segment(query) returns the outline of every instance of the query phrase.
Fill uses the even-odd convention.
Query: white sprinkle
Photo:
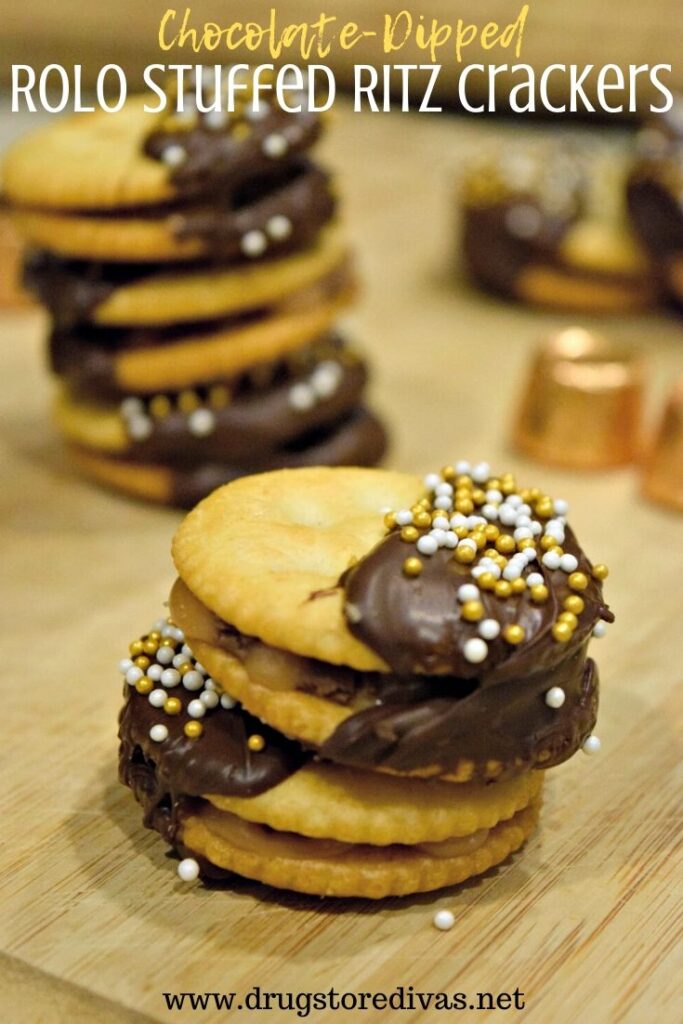
[[[148,698],[149,703],[155,708],[159,708],[163,706],[168,696],[167,692],[161,688],[156,688],[149,693]]]
[[[498,517],[498,510],[496,506],[490,503],[486,503],[482,508],[482,513],[485,518],[489,521],[495,521]]]
[[[148,416],[137,414],[130,417],[127,422],[127,428],[129,435],[133,440],[140,441],[146,440],[153,433],[153,422]]]
[[[434,500],[433,504],[436,509],[445,510],[450,510],[452,507],[452,502],[451,498],[445,495],[439,495]]]
[[[343,371],[339,363],[332,360],[325,360],[318,365],[311,375],[309,382],[314,391],[319,398],[328,398],[336,392],[343,377]]]
[[[474,466],[471,472],[471,475],[474,482],[479,483],[485,483],[488,479],[490,475],[490,468],[489,464],[485,462],[481,462]]]
[[[475,551],[477,550],[477,544],[473,539],[468,537],[460,540],[458,547],[461,548],[469,548]]]
[[[144,673],[138,666],[133,666],[125,673],[125,679],[129,686],[133,686],[143,677]]]
[[[216,417],[213,411],[207,408],[199,408],[190,413],[188,417],[187,423],[190,433],[199,437],[205,437],[212,433],[216,427]]]
[[[499,507],[498,513],[499,519],[502,524],[506,526],[513,526],[516,522],[517,514],[515,508],[505,504]]]
[[[202,118],[203,124],[212,130],[219,130],[223,128],[227,125],[229,117],[227,112],[222,110],[214,110],[206,113]]]
[[[592,755],[598,753],[601,748],[601,742],[598,736],[591,734],[585,741],[582,747],[583,752],[588,755]]]
[[[168,737],[168,729],[163,723],[158,723],[151,727],[149,731],[149,737],[155,742],[164,742]]]
[[[453,488],[451,484],[447,482],[441,482],[435,487],[435,492],[437,496],[452,496],[453,492]]]
[[[298,382],[291,387],[288,394],[288,401],[290,406],[297,411],[306,411],[312,408],[316,403],[316,395],[312,388],[308,383],[302,382]]]
[[[527,584],[531,587],[544,584],[544,578],[542,574],[536,572],[534,573],[530,573],[527,578]]]
[[[516,509],[523,504],[523,500],[520,495],[516,494],[511,495],[507,496],[506,501],[507,504]]]
[[[206,713],[206,705],[199,699],[192,699],[187,706],[187,712],[190,717],[194,719],[202,718]]]
[[[464,658],[471,663],[480,663],[485,659],[488,653],[488,647],[485,641],[480,638],[475,637],[467,640],[463,647]]]
[[[175,668],[167,668],[162,673],[160,680],[163,687],[172,688],[176,686],[180,683],[180,674]]]
[[[141,399],[133,396],[130,396],[123,400],[119,406],[119,410],[122,416],[126,418],[133,416],[140,413],[144,413],[144,405]]]
[[[172,663],[173,667],[178,668],[182,665],[186,663],[187,659],[185,655],[181,651],[174,656]]]
[[[176,642],[181,644],[185,642],[185,635],[182,629],[178,627],[174,626],[169,626],[169,634]]]
[[[555,709],[559,709],[565,702],[565,691],[561,688],[556,686],[549,689],[546,693],[545,698],[545,702],[548,707]]]
[[[524,203],[513,206],[506,211],[504,219],[507,229],[515,236],[525,240],[530,239],[537,235],[542,225],[542,214],[534,205]]]
[[[347,602],[344,607],[345,616],[350,623],[356,624],[362,620],[362,614],[358,606],[350,602]]]
[[[172,662],[174,655],[173,647],[167,646],[163,646],[158,649],[156,656],[157,661],[162,665],[168,665]]]
[[[537,557],[537,550],[533,547],[528,547],[522,552],[524,556],[526,563],[529,564],[534,561]]]
[[[206,678],[204,684],[205,690],[215,690],[215,684],[212,678]]]
[[[542,524],[535,520],[532,520],[530,527],[534,536],[540,536],[543,531]]]
[[[578,567],[578,560],[574,555],[566,553],[560,557],[560,569],[568,574],[574,572]]]
[[[191,648],[187,644],[183,644],[181,651],[182,654],[188,658],[192,658],[193,656]]]
[[[423,481],[426,488],[431,491],[434,491],[441,481],[441,477],[435,473],[430,473],[425,476]]]
[[[469,475],[471,470],[471,465],[469,461],[465,460],[461,460],[456,463],[454,467],[457,475]]]
[[[266,156],[275,159],[284,156],[288,148],[288,143],[286,138],[281,133],[271,133],[264,138],[262,145],[262,150]]]
[[[450,525],[448,518],[444,516],[436,516],[432,523],[432,528],[442,530],[449,531]]]
[[[501,629],[500,624],[497,620],[491,618],[480,620],[478,627],[478,631],[481,637],[486,640],[491,640],[496,638],[499,634]]]
[[[399,526],[404,526],[412,524],[413,520],[413,515],[411,511],[407,509],[402,509],[397,512],[395,516],[396,522]]]
[[[218,705],[219,701],[219,695],[213,690],[204,690],[199,694],[199,699],[207,708],[212,709]]]
[[[525,527],[530,528],[532,524],[531,518],[526,514],[520,514],[518,510],[518,514],[516,520],[516,527],[520,528]]]
[[[183,687],[189,691],[195,691],[204,688],[204,677],[197,670],[190,670],[184,674],[182,679]]]
[[[439,930],[445,931],[449,930],[454,926],[455,920],[454,914],[450,911],[446,910],[440,910],[435,913],[433,920],[434,926]]]
[[[456,513],[451,517],[450,522],[451,527],[454,529],[465,525],[467,521],[467,517],[461,513]]]
[[[444,546],[449,549],[453,549],[457,548],[458,544],[458,537],[452,530],[447,530],[444,542]]]
[[[162,162],[169,167],[178,167],[187,159],[187,151],[181,146],[177,144],[172,144],[165,147],[161,155]]]
[[[158,663],[152,663],[147,670],[147,676],[154,682],[160,681],[161,676],[163,672],[163,666]]]
[[[264,232],[257,229],[253,229],[245,233],[242,237],[240,243],[241,252],[248,257],[254,258],[263,254],[266,250],[268,246],[268,239]]]
[[[491,489],[486,492],[485,496],[488,503],[500,504],[503,500],[503,496],[502,492],[496,489]]]
[[[524,516],[529,516],[531,513],[531,508],[527,503],[523,503],[516,506],[517,516],[523,515]]]
[[[438,542],[432,535],[423,535],[418,540],[416,545],[419,552],[424,555],[429,556],[433,555],[438,550]]]
[[[542,564],[553,571],[559,569],[560,563],[560,557],[555,551],[548,551],[543,554],[542,560]]]
[[[512,582],[521,577],[522,571],[518,563],[517,564],[512,558],[505,567],[502,574],[504,579],[510,582]]]
[[[200,869],[199,864],[195,858],[185,858],[178,863],[177,870],[177,874],[180,879],[185,882],[193,882],[199,877]]]
[[[562,499],[556,499],[553,505],[555,513],[558,515],[566,516],[569,510],[568,502]]]
[[[253,99],[257,106],[250,105],[245,108],[244,113],[245,118],[250,121],[259,121],[264,119],[268,114],[270,107],[268,103],[263,100],[259,101],[257,95]]]
[[[515,529],[513,535],[514,539],[518,542],[525,539],[532,539],[533,535],[531,530],[525,526],[520,526]]]
[[[283,241],[290,237],[292,233],[293,227],[291,220],[284,215],[273,215],[266,223],[266,233],[275,241]]]
[[[222,694],[220,698],[220,704],[223,709],[229,710],[235,707],[237,702],[231,697],[227,694]]]
[[[119,661],[118,667],[121,674],[125,676],[129,669],[133,667],[133,662],[130,658],[126,658]]]
[[[606,623],[602,622],[597,622],[593,628],[592,632],[592,636],[596,638],[601,638],[605,636],[607,631]]]
[[[447,532],[443,529],[433,528],[429,535],[435,539],[439,547],[444,547],[446,543]]]
[[[478,600],[480,595],[480,591],[478,587],[473,584],[464,584],[459,587],[457,594],[458,600],[463,603],[469,601]]]
[[[486,525],[486,520],[484,517],[477,515],[470,515],[467,519],[467,528],[471,530],[480,525]]]

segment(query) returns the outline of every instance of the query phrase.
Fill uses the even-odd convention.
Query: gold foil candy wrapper
[[[660,421],[650,444],[645,454],[642,484],[643,495],[652,500],[683,512],[683,377],[680,377],[670,392]]]

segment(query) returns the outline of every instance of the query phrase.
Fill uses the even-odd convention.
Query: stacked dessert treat
[[[309,468],[250,476],[218,489],[190,513],[175,536],[173,553],[178,576],[169,600],[170,615],[134,641],[120,667],[126,697],[120,720],[120,773],[144,809],[144,820],[180,852],[179,875],[185,880],[233,871],[275,886],[321,895],[379,897],[436,889],[485,871],[522,845],[537,823],[544,772],[580,751],[597,752],[598,669],[586,652],[591,636],[601,636],[613,616],[601,595],[606,566],[590,563],[566,521],[567,505],[536,488],[519,487],[511,474],[493,475],[487,465],[462,462],[425,477],[361,468]]]
[[[77,463],[91,476],[134,495],[189,507],[216,486],[256,469],[326,463],[371,465],[381,457],[386,442],[381,424],[364,408],[365,364],[340,336],[334,324],[354,293],[348,253],[335,222],[336,200],[329,176],[309,155],[321,132],[320,116],[306,109],[294,114],[245,90],[233,113],[200,113],[186,95],[184,114],[145,113],[142,99],[133,99],[117,114],[99,113],[55,120],[11,149],[4,168],[4,185],[18,224],[31,248],[26,280],[49,310],[51,364],[60,381],[55,418]]]
[[[462,191],[462,250],[466,269],[475,281],[491,291],[534,305],[585,313],[620,313],[653,305],[659,295],[651,262],[629,226],[625,198],[627,163],[608,151],[597,153],[549,145],[501,152],[472,166],[466,174]]]

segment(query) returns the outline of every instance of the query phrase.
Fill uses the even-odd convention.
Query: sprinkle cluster
[[[140,442],[147,440],[153,433],[155,422],[165,419],[172,413],[178,411],[186,415],[188,432],[197,437],[209,436],[216,428],[217,423],[215,410],[228,406],[231,399],[230,390],[224,385],[217,385],[208,389],[205,399],[195,390],[191,389],[184,390],[174,395],[160,393],[144,399],[137,396],[129,396],[120,403],[119,410],[128,435],[132,440]]]
[[[219,693],[215,684],[201,664],[197,662],[185,640],[184,632],[169,619],[161,619],[156,622],[148,634],[128,645],[130,657],[120,660],[119,669],[127,684],[141,695],[147,696],[150,705],[166,715],[175,717],[183,712],[183,702],[172,692],[179,686],[197,695],[184,707],[187,718],[183,728],[184,735],[191,739],[200,738],[204,728],[201,720],[208,712],[220,707],[226,710],[234,708],[237,703],[228,695]],[[150,728],[149,738],[160,745],[169,738],[169,728],[162,718]],[[265,740],[260,734],[254,734],[248,738],[247,745],[252,752],[264,750]]]
[[[463,655],[471,663],[484,662],[489,653],[488,643],[499,636],[513,647],[525,641],[525,629],[519,622],[504,625],[495,618],[486,617],[482,594],[483,590],[503,599],[525,593],[533,603],[545,604],[550,596],[546,572],[564,572],[569,591],[552,626],[552,637],[560,644],[571,640],[585,606],[581,593],[589,586],[588,574],[580,569],[576,556],[564,550],[568,502],[552,498],[537,488],[519,490],[512,473],[494,477],[488,464],[460,461],[424,478],[427,494],[410,509],[388,510],[383,519],[388,530],[398,531],[402,540],[417,550],[403,561],[403,574],[412,579],[421,575],[425,562],[441,548],[450,549],[456,562],[471,567],[472,582],[462,584],[456,593],[462,620],[477,624],[477,636],[464,640]],[[594,565],[590,571],[594,578],[601,581],[609,574],[605,565]],[[561,706],[559,693],[548,697],[549,706]],[[604,636],[604,624],[600,623],[594,628],[594,636]]]
[[[329,399],[337,392],[344,376],[344,371],[340,363],[335,360],[327,359],[319,363],[305,380],[293,384],[288,394],[288,401],[291,408],[297,411],[308,411],[321,402]]]

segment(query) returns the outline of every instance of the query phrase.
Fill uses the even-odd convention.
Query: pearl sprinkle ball
[[[454,926],[455,922],[454,914],[450,911],[442,909],[438,911],[434,914],[433,921],[434,927],[439,930],[444,931],[450,930]]]
[[[185,858],[177,864],[177,874],[180,879],[185,882],[191,882],[196,881],[200,873],[200,867],[198,862],[193,858]]]

